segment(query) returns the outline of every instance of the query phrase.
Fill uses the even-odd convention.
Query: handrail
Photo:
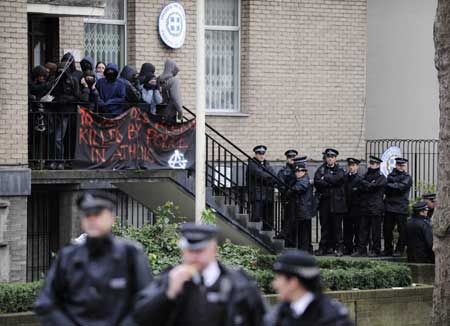
[[[205,123],[206,127],[210,129],[216,134],[224,140],[230,145],[250,160],[256,162],[258,161],[254,158],[253,158],[246,153],[218,131],[210,125],[207,123]],[[270,171],[263,166],[259,165],[258,166],[258,167],[263,169],[266,173],[270,174],[274,179],[276,179],[277,183],[281,184],[289,189],[291,189],[291,187],[284,182],[284,181],[280,179]],[[193,112],[185,106],[183,106],[183,110],[184,109],[188,112],[195,117],[196,117],[195,113]]]

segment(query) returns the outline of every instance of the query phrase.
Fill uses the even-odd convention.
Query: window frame
[[[226,115],[241,114],[241,50],[241,22],[242,0],[238,0],[238,9],[237,26],[210,25],[205,24],[204,29],[205,37],[207,31],[226,31],[237,32],[238,36],[237,49],[236,57],[237,55],[236,70],[236,106],[233,110],[225,109],[210,109],[206,106],[206,113],[213,115],[215,114],[220,115]],[[206,80],[206,75],[204,77]]]
[[[124,34],[123,32],[124,37],[123,44],[124,44],[123,49],[124,47],[123,65],[126,65],[128,61],[128,41],[127,43],[128,38],[127,17],[128,13],[127,8],[128,4],[128,0],[123,0],[124,2],[123,7],[124,5],[123,12],[123,19],[104,19],[96,17],[85,17],[84,20],[84,24],[92,24],[115,25],[119,25],[124,27]],[[119,66],[123,63],[117,63]]]

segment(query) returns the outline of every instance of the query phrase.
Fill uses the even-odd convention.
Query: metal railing
[[[412,176],[413,184],[410,194],[411,199],[418,198],[424,193],[435,190],[438,180],[438,160],[439,162],[438,140],[430,139],[421,139],[417,140],[409,139],[379,139],[375,140],[367,140],[366,145],[366,160],[368,160],[370,155],[380,156],[389,148],[393,146],[400,148],[403,157],[408,158],[408,173]]]

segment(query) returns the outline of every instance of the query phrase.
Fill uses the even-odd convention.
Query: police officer
[[[389,256],[400,257],[403,255],[406,243],[406,223],[408,214],[409,194],[412,183],[412,178],[407,172],[407,164],[408,160],[404,158],[395,158],[396,164],[394,169],[388,176],[385,191],[385,205],[384,230],[384,256]],[[395,252],[393,252],[393,231],[396,224],[399,234],[399,238],[396,245]]]
[[[294,158],[298,155],[298,151],[294,149],[289,149],[284,154],[286,157],[286,165],[279,170],[277,174],[278,179],[282,181],[282,183],[278,185],[278,189],[279,189],[281,193],[281,197],[283,213],[284,218],[281,222],[281,230],[283,230],[282,234],[278,234],[275,238],[285,238],[284,234],[286,229],[286,225],[290,222],[288,221],[289,215],[289,199],[287,195],[288,188],[295,182],[295,173]]]
[[[422,199],[427,203],[428,211],[428,217],[430,218],[433,216],[435,207],[436,205],[436,194],[434,193],[427,193],[423,195],[422,194]]]
[[[62,325],[66,326],[77,325],[136,325],[132,317],[135,295],[150,283],[152,276],[147,258],[138,244],[128,241],[116,238],[111,234],[111,229],[114,222],[112,211],[114,204],[114,199],[107,193],[96,191],[90,191],[85,193],[78,199],[77,204],[82,214],[81,221],[82,228],[86,234],[85,239],[62,249],[49,270],[44,286],[36,301],[34,309],[42,325]]]
[[[347,308],[337,301],[332,300],[322,293],[320,278],[320,270],[313,256],[305,252],[296,250],[286,252],[279,256],[273,266],[273,269],[276,274],[272,284],[278,295],[280,302],[272,311],[265,316],[263,326],[300,326],[304,325],[325,326],[349,326],[354,324],[348,319],[348,312]]]
[[[321,237],[319,245],[319,249],[314,253],[317,255],[323,255],[335,252],[336,256],[342,256],[344,251],[342,228],[342,222],[343,216],[347,211],[345,199],[344,180],[345,171],[336,163],[339,153],[337,150],[329,148],[324,151],[324,155],[326,160],[317,170],[314,177],[314,185],[316,189],[316,194],[318,198],[320,223],[321,227]]]
[[[350,256],[359,245],[359,236],[358,229],[360,218],[360,196],[359,189],[362,178],[358,173],[360,160],[353,158],[347,158],[347,172],[344,178],[346,201],[348,211],[343,220],[343,232],[345,251],[343,253]]]
[[[311,220],[313,213],[313,189],[309,178],[307,169],[303,159],[299,158],[294,160],[295,170],[295,180],[294,182],[288,191],[290,200],[289,201],[287,232],[286,233],[288,236],[286,240],[288,246],[292,246],[305,251],[309,251],[311,247]]]
[[[408,220],[406,228],[407,238],[407,254],[408,262],[413,263],[434,263],[433,242],[432,227],[428,215],[428,210],[427,203],[422,201],[413,205],[413,216]]]
[[[371,156],[369,158],[369,167],[359,186],[361,210],[360,223],[358,232],[360,241],[357,252],[354,253],[353,257],[362,256],[367,256],[367,249],[369,242],[370,236],[372,240],[372,249],[368,256],[375,257],[381,255],[381,234],[382,222],[384,211],[384,205],[383,201],[386,182],[386,178],[380,171],[380,165],[382,161],[379,157]]]
[[[263,222],[263,230],[271,230],[273,225],[274,191],[274,180],[273,176],[276,175],[269,163],[265,158],[267,147],[263,145],[259,145],[252,148],[255,154],[254,158],[248,161],[247,172],[247,179],[249,190],[249,198],[252,211],[251,214],[251,222]]]
[[[260,326],[265,310],[264,302],[255,282],[249,279],[244,272],[228,268],[217,261],[217,241],[218,229],[212,225],[204,225],[184,224],[181,228],[180,246],[182,251],[182,263],[162,275],[141,293],[137,301],[135,319],[143,325],[172,326],[214,326],[237,325]]]

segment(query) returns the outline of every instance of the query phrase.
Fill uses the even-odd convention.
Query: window
[[[126,0],[106,0],[105,14],[104,17],[98,17],[86,18],[85,23],[85,55],[91,56],[95,62],[102,61],[106,63],[115,63],[122,67],[126,61]]]
[[[206,62],[206,107],[209,112],[239,112],[239,68],[240,46],[240,0],[206,0],[205,26]]]

